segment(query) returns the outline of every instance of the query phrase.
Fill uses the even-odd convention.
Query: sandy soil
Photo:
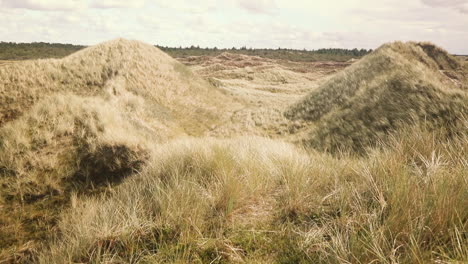
[[[242,104],[243,108],[235,110],[231,113],[231,122],[222,125],[214,128],[208,134],[214,136],[230,136],[246,134],[293,140],[311,129],[311,124],[289,121],[283,115],[284,110],[290,105],[316,88],[330,76],[342,70],[353,63],[351,62],[297,62],[269,59],[251,56],[224,53],[215,57],[204,56],[179,59],[182,63],[190,67],[192,71],[206,79]]]

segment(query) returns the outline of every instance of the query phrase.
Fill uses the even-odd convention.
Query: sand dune
[[[375,145],[379,139],[383,139],[388,133],[409,124],[422,123],[439,128],[447,128],[461,124],[460,118],[468,113],[468,73],[464,71],[460,61],[443,50],[431,44],[425,43],[405,43],[397,42],[382,46],[374,52],[335,76],[288,109],[286,113],[287,117],[293,120],[305,120],[314,121],[317,125],[313,132],[304,139],[307,143],[319,148],[335,150],[341,148],[351,148],[355,150],[361,150],[367,146]]]
[[[62,59],[28,61],[9,63],[0,66],[0,263],[333,263],[421,263],[466,261],[468,254],[466,239],[468,186],[466,181],[468,141],[467,125],[468,77],[462,62],[430,43],[389,43],[360,60],[347,63],[325,62],[301,63],[225,53],[215,57],[188,57],[178,62],[151,45],[120,39],[87,48]]]

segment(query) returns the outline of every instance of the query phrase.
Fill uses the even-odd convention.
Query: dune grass
[[[56,224],[60,211],[69,205],[71,191],[88,194],[98,193],[106,183],[114,184],[136,171],[148,159],[153,145],[173,138],[189,135],[198,135],[208,127],[223,120],[223,116],[214,111],[230,105],[230,101],[217,89],[198,77],[193,75],[185,67],[154,47],[136,41],[116,40],[85,49],[66,58],[19,62],[5,65],[0,68],[0,208],[2,212],[0,216],[1,227],[0,234],[0,259],[16,250],[27,251],[36,247],[36,243],[46,239]]]
[[[466,76],[457,61],[436,47],[423,43],[397,43],[386,45],[354,65],[324,82],[322,87],[291,107],[286,115],[297,122],[318,127],[312,136],[296,144],[249,135],[230,138],[205,137],[218,124],[235,121],[240,106],[238,100],[210,84],[154,47],[137,42],[117,40],[86,49],[61,60],[45,60],[16,63],[0,67],[0,263],[296,263],[455,263],[468,261],[467,221],[468,179],[468,122],[466,118]],[[266,125],[275,126],[275,122],[265,118]],[[239,134],[249,134],[247,130],[232,130]],[[332,148],[333,152],[321,151]]]
[[[34,105],[26,115],[0,128],[0,206],[3,212],[0,217],[2,225],[0,232],[0,248],[11,248],[32,241],[42,240],[48,237],[50,228],[54,227],[61,209],[69,203],[70,192],[91,193],[105,183],[116,183],[140,168],[149,155],[151,142],[162,140],[158,135],[150,134],[132,121],[128,114],[122,113],[116,101],[112,103],[98,98],[85,98],[70,94],[59,94],[47,98]]]
[[[375,146],[378,141],[383,139],[391,132],[415,122],[436,127],[451,127],[460,125],[459,117],[468,114],[468,72],[464,71],[461,61],[431,43],[408,43],[397,42],[384,45],[372,53],[335,76],[304,98],[290,107],[286,113],[287,117],[293,120],[305,120],[317,122],[317,127],[309,136],[304,139],[304,143],[320,149],[335,151],[342,149],[364,152],[366,147]]]
[[[62,263],[75,262],[98,263],[227,263],[236,262],[259,263],[413,263],[468,261],[468,250],[466,236],[468,214],[465,201],[468,197],[467,160],[463,154],[468,150],[468,139],[465,135],[446,141],[442,135],[417,127],[392,136],[384,150],[373,150],[366,159],[346,156],[338,158],[316,152],[306,152],[288,144],[259,138],[244,138],[228,140],[200,139],[176,141],[160,147],[150,165],[138,175],[128,180],[109,195],[99,198],[73,199],[72,205],[59,224],[62,234],[46,253],[40,255],[40,263]]]
[[[215,110],[221,109],[232,104],[220,91],[202,79],[196,76],[187,76],[188,70],[181,64],[155,47],[136,41],[118,39],[84,49],[62,59],[49,59],[20,62],[4,65],[0,69],[0,124],[15,119],[44,97],[58,93],[70,93],[81,96],[106,97],[120,98],[124,100],[128,97],[137,97],[145,110],[139,114],[151,128],[151,120],[157,120],[189,134],[195,134],[200,133],[200,127],[208,127],[218,122],[221,117]]]

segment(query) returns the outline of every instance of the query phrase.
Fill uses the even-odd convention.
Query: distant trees
[[[25,43],[4,42],[0,42],[0,60],[21,60],[28,59],[51,58],[58,58],[66,56],[81,49],[86,46],[75,45],[69,44],[47,43],[43,42]]]
[[[210,56],[215,56],[225,52],[263,57],[273,59],[278,59],[296,61],[323,61],[327,60],[332,61],[346,61],[352,58],[359,58],[371,52],[373,50],[361,49],[346,49],[328,48],[313,50],[308,50],[304,49],[300,50],[282,48],[272,49],[254,49],[243,46],[239,49],[235,47],[225,49],[221,49],[216,47],[212,48],[202,48],[198,45],[192,45],[189,47],[175,47],[161,46],[157,45],[157,47],[170,55],[174,57],[201,56],[205,55]],[[50,58],[57,58],[66,56],[85,47],[77,45],[49,43],[40,42],[34,43],[22,43],[0,42],[0,60],[18,60],[27,59]]]
[[[359,49],[355,48],[351,50],[347,49],[327,48],[329,49],[321,49],[315,50],[316,53],[321,54],[325,54],[344,55],[360,57],[365,55],[371,52],[372,50],[363,49]]]
[[[174,57],[200,56],[204,55],[211,56],[215,56],[224,52],[228,52],[237,54],[241,54],[264,57],[274,59],[279,59],[297,61],[322,61],[326,60],[333,61],[347,61],[352,58],[359,58],[371,52],[373,50],[361,49],[343,49],[331,48],[312,50],[301,49],[303,50],[288,49],[279,47],[276,49],[257,49],[247,48],[247,46],[243,46],[239,48],[234,47],[226,49],[221,49],[216,47],[212,48],[201,48],[198,46],[190,45],[192,46],[184,48],[182,47],[177,48],[159,47],[165,52]]]

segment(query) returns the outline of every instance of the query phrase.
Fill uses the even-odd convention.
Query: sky
[[[0,41],[25,42],[49,42],[91,45],[104,41],[121,37],[164,46],[191,46],[229,48],[233,47],[314,49],[321,48],[376,48],[384,43],[397,40],[406,41],[430,41],[456,54],[468,54],[468,0],[270,0],[126,0],[0,0]]]

